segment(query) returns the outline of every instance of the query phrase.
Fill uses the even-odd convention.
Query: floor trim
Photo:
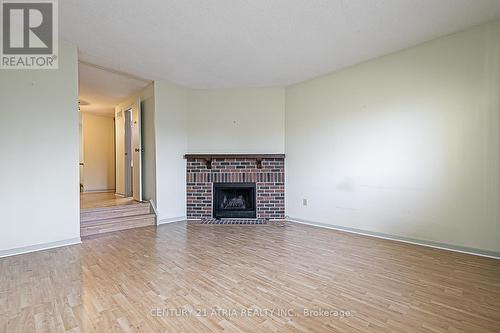
[[[495,259],[500,259],[500,252],[489,251],[441,243],[416,239],[369,231],[341,226],[322,223],[291,217],[287,217],[285,221],[296,223],[346,232],[367,236],[406,243],[423,246],[439,249],[462,253]]]
[[[82,192],[80,193],[114,193],[115,191],[115,189],[98,189],[96,190],[85,190]]]
[[[158,220],[159,222],[158,216],[158,212],[155,204],[153,200],[151,199],[150,198],[149,202],[152,209],[155,215],[155,220],[157,226],[158,224]]]
[[[40,244],[29,246],[11,249],[5,250],[0,250],[0,258],[18,255],[27,253],[34,252],[51,249],[66,246],[73,245],[81,243],[81,238],[79,237],[58,241]]]
[[[159,225],[171,223],[177,222],[186,221],[186,216],[183,216],[179,217],[170,218],[162,219],[158,219],[157,225]]]

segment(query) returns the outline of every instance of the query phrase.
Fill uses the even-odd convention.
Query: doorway
[[[79,103],[81,136],[80,173],[81,207],[92,207],[109,206],[131,202],[143,201],[142,178],[142,168],[141,107],[139,93],[152,82],[133,77],[128,74],[106,69],[86,62],[79,61]]]

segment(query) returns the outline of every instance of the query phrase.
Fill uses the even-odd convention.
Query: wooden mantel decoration
[[[262,160],[268,158],[277,158],[284,159],[286,154],[185,154],[184,158],[189,160],[192,159],[200,159],[204,160],[208,169],[212,169],[212,160],[215,159],[256,159],[257,168],[260,169],[262,168]]]

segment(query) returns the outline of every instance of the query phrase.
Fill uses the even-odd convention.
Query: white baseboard
[[[115,189],[98,189],[94,190],[84,190],[83,193],[114,193],[115,191]]]
[[[66,246],[73,245],[82,243],[80,237],[76,237],[78,238],[74,238],[58,241],[46,243],[23,247],[5,250],[0,250],[0,258],[5,257],[17,255],[27,253],[45,250]]]
[[[178,217],[162,219],[157,218],[157,225],[159,225],[171,223],[177,222],[186,221],[186,216],[180,216],[182,217]]]
[[[149,199],[149,201],[151,208],[152,208],[155,215],[155,219],[158,226],[158,212],[155,204],[152,199]]]
[[[498,252],[484,250],[447,244],[437,242],[415,239],[370,231],[322,223],[291,217],[287,217],[285,221],[296,223],[335,230],[345,232],[378,238],[395,241],[444,250],[468,254],[495,259],[500,259],[500,253]]]

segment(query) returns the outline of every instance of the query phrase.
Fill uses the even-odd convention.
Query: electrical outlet
[[[303,204],[303,206],[307,206],[308,204],[308,199],[304,198],[302,202]]]

